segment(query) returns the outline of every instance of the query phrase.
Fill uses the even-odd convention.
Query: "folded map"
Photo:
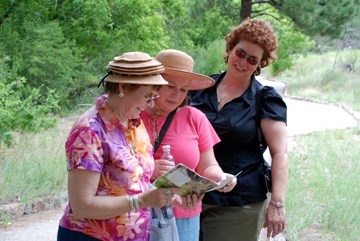
[[[169,188],[174,187],[182,189],[179,194],[182,195],[186,195],[191,193],[195,193],[199,194],[202,193],[216,190],[223,187],[231,181],[232,177],[224,180],[218,183],[211,180],[200,175],[194,171],[182,164],[179,164],[155,180],[154,185],[158,188]],[[242,172],[240,172],[234,176],[236,177]]]

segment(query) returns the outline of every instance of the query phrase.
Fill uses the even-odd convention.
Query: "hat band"
[[[137,74],[139,75],[135,74],[130,74],[116,73],[112,72],[114,71],[109,70],[107,74],[101,79],[97,86],[99,89],[100,85],[104,86],[105,79],[110,75],[117,74],[115,75],[127,76],[131,77],[132,76],[138,77],[143,76],[153,76],[160,75],[160,73],[154,74],[142,74],[144,75]]]
[[[153,76],[160,75],[160,73],[156,74],[126,74],[120,73],[122,74],[115,73],[116,75],[129,76],[131,77],[132,76],[138,77],[143,76]]]

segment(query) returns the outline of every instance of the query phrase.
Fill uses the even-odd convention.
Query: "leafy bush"
[[[56,122],[54,118],[47,116],[58,108],[58,98],[54,91],[48,88],[46,95],[40,93],[40,88],[27,87],[26,79],[15,74],[6,63],[9,59],[9,57],[4,57],[0,59],[0,115],[0,144],[4,143],[9,146],[13,140],[13,133],[16,131],[22,131],[35,132],[48,127],[53,127]]]
[[[309,37],[297,31],[288,23],[281,27],[276,29],[278,37],[279,46],[277,54],[278,58],[277,61],[270,66],[270,70],[271,74],[276,75],[283,71],[292,67],[294,63],[294,59],[301,55],[306,54],[310,49],[314,48],[316,43],[314,41],[310,41]]]
[[[212,41],[207,47],[200,47],[187,51],[194,59],[195,63],[195,72],[201,73],[207,75],[215,74],[221,71],[226,70],[226,65],[224,61],[223,57],[225,53],[225,42],[222,40]]]

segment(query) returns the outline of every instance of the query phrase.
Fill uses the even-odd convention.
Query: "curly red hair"
[[[230,51],[233,49],[240,40],[246,40],[255,44],[259,45],[264,51],[264,53],[259,66],[255,73],[256,75],[260,74],[260,68],[264,68],[274,62],[277,58],[276,53],[278,46],[277,38],[272,26],[267,22],[263,20],[247,18],[240,24],[232,29],[229,34],[225,35],[226,47],[226,53],[224,57],[225,63],[227,63]]]

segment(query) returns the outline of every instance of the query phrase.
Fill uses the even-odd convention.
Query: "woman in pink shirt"
[[[171,145],[171,154],[174,156],[175,165],[181,163],[194,170],[201,175],[218,182],[233,175],[223,173],[216,160],[213,151],[213,146],[221,140],[219,138],[204,114],[196,109],[187,105],[187,94],[189,90],[194,90],[206,88],[211,86],[215,83],[211,78],[199,74],[193,73],[194,62],[192,57],[181,51],[169,49],[159,52],[156,59],[164,65],[165,71],[162,75],[164,79],[168,81],[168,85],[162,87],[159,91],[160,98],[155,101],[154,108],[148,108],[143,112],[140,115],[149,134],[152,144],[158,139],[160,131],[167,117],[173,110],[177,110],[162,141],[158,150],[154,153],[155,165],[155,170],[152,176],[152,181],[173,167],[174,163],[160,159],[163,153],[161,146],[166,145]],[[204,194],[198,195],[194,194],[183,197],[182,206],[174,206],[173,210],[175,215],[180,238],[180,241],[193,241],[199,239],[199,217],[201,210],[201,200]],[[235,177],[230,183],[218,191],[229,192],[236,184]]]

